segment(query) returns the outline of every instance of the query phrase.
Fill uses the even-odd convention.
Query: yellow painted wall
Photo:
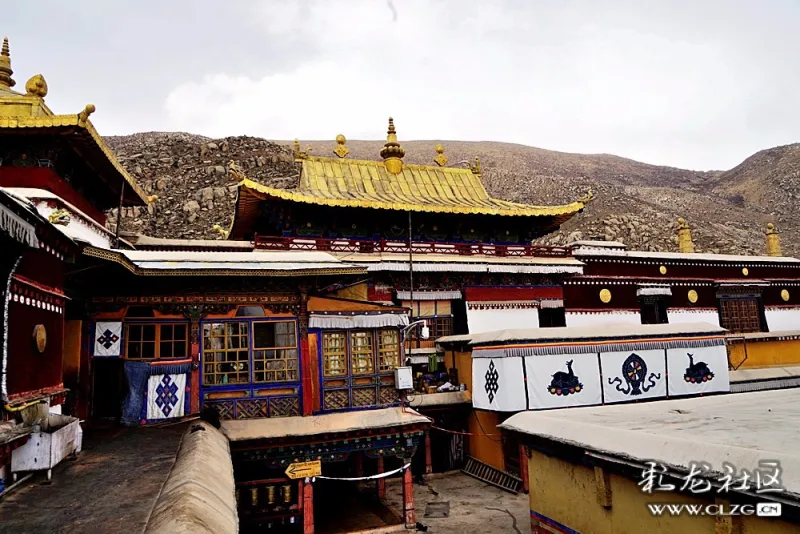
[[[732,366],[740,369],[800,365],[800,340],[748,340],[744,342],[737,340],[729,340],[728,351],[729,361]],[[746,360],[745,357],[745,347],[746,349]]]
[[[472,365],[471,352],[464,352],[446,351],[445,360],[448,363],[455,361],[455,367],[458,369],[459,381],[465,384],[467,391],[472,391]]]
[[[502,442],[501,431],[496,426],[501,423],[500,414],[493,412],[473,409],[468,418],[469,444],[469,455],[500,470],[505,470]],[[498,434],[496,435],[484,435],[486,434]]]
[[[710,504],[708,500],[700,500],[694,496],[663,492],[648,494],[641,492],[636,481],[610,474],[611,506],[605,509],[598,501],[595,474],[592,468],[573,464],[532,450],[529,461],[530,501],[531,510],[584,534],[677,534],[786,534],[800,532],[800,526],[777,520],[751,516],[733,518],[733,529],[716,529],[716,518],[709,516],[705,517],[684,515],[655,517],[651,515],[645,504],[649,503]]]

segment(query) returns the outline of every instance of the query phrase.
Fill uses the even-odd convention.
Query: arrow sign
[[[286,475],[291,479],[311,478],[321,476],[321,461],[315,460],[316,461],[291,463],[285,470]]]

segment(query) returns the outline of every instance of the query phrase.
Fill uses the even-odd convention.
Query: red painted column
[[[313,411],[313,398],[311,360],[309,353],[309,346],[307,334],[301,339],[300,348],[302,367],[302,416],[312,415]]]
[[[363,460],[363,453],[355,452],[355,477],[364,477]]]
[[[405,527],[409,529],[412,529],[416,527],[415,509],[414,505],[413,484],[410,464],[407,469],[403,472],[403,515]]]
[[[527,494],[529,493],[528,461],[527,450],[526,446],[522,444],[519,444],[520,477],[522,481],[523,492]]]
[[[314,521],[313,498],[313,487],[310,481],[307,478],[303,486],[303,534],[314,534]]]
[[[200,375],[201,371],[200,358],[200,331],[199,318],[191,318],[191,356],[193,364],[197,364],[197,369],[193,369],[191,373],[190,394],[190,409],[192,414],[196,414],[200,412]]]
[[[431,440],[429,431],[425,431],[425,474],[432,474],[432,459]]]
[[[380,478],[376,480],[377,484],[377,492],[378,498],[383,499],[386,495],[386,482],[385,478]],[[385,470],[383,457],[378,457],[377,462],[377,466],[378,474],[382,474]]]

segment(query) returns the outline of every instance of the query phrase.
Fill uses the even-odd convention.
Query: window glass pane
[[[155,341],[156,337],[156,325],[151,324],[147,324],[142,326],[142,341]]]
[[[247,337],[247,323],[231,322],[221,322],[203,324],[203,383],[207,385],[242,384],[250,382],[250,367]],[[188,347],[184,337],[180,342],[175,344],[175,349]]]
[[[263,382],[270,383],[299,381],[299,376],[297,370],[299,366],[298,358],[297,341],[294,335],[295,327],[294,321],[275,321],[271,322],[257,322],[253,324],[253,350],[254,382]]]
[[[145,342],[141,343],[142,359],[150,359],[155,358],[155,347],[156,347],[155,343]]]
[[[346,344],[345,332],[325,332],[322,337],[323,375],[326,377],[347,375]]]
[[[378,349],[379,355],[379,372],[390,371],[399,366],[400,362],[399,330],[381,330],[379,333],[379,345]]]

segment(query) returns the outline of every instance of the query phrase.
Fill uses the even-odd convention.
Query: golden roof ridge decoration
[[[26,92],[26,96],[35,96],[43,99],[48,94],[48,86],[42,74],[36,74],[27,81],[25,86]]]
[[[306,151],[302,151],[300,148],[300,143],[298,139],[294,139],[293,148],[294,155],[295,161],[299,162],[309,157],[312,150],[312,146],[308,145]]]
[[[8,37],[4,37],[1,50],[0,51],[0,85],[9,88],[13,87],[16,83],[12,78],[13,72],[11,67],[10,52]]]
[[[346,137],[342,134],[337,134],[336,139],[337,147],[333,150],[334,154],[340,158],[344,158],[348,155],[350,151],[346,144]]]
[[[444,147],[440,144],[436,144],[435,150],[437,154],[434,159],[434,161],[438,166],[443,167],[447,164],[448,160],[447,156],[445,156],[444,151]]]
[[[472,173],[476,175],[481,175],[482,171],[480,161],[478,156],[475,156],[475,160],[474,164],[469,164],[469,168]]]
[[[393,118],[389,117],[388,121],[387,140],[383,147],[380,151],[380,155],[383,159],[387,172],[396,175],[400,173],[403,169],[403,163],[402,159],[405,155],[405,151],[398,141]]]

